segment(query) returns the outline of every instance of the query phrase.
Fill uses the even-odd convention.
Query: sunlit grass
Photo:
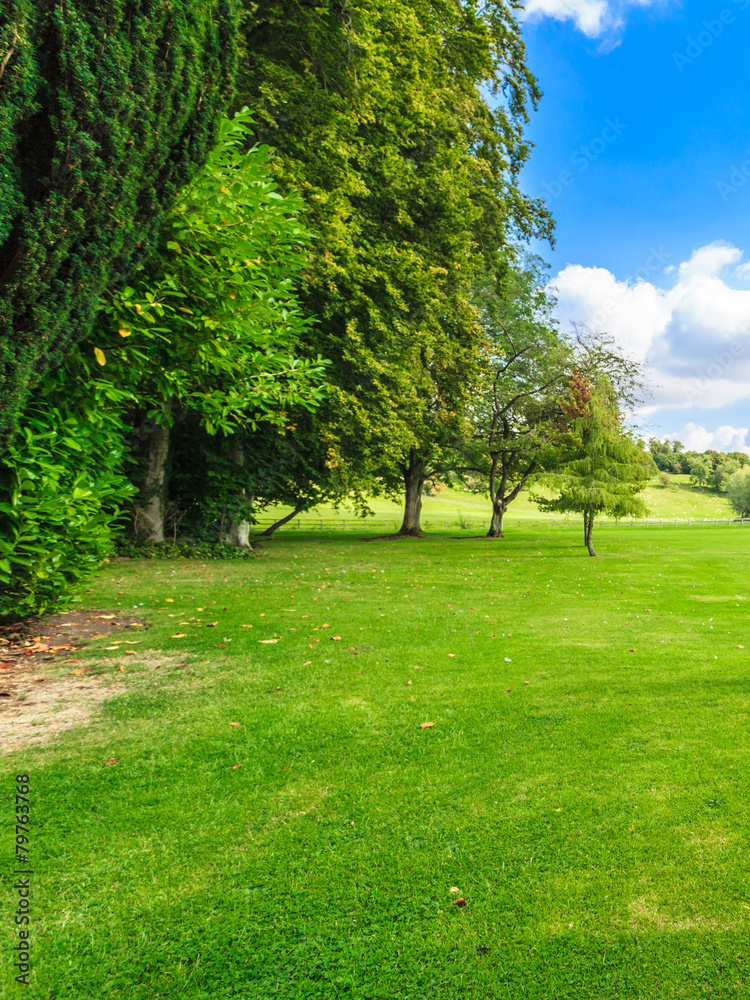
[[[650,519],[727,519],[735,516],[726,495],[708,487],[691,486],[689,475],[671,476],[672,484],[664,489],[656,479],[648,484],[642,495],[648,509]],[[488,522],[491,516],[491,504],[486,496],[455,489],[446,488],[433,491],[424,497],[422,520],[428,531],[459,527],[462,520],[475,529]],[[368,522],[354,517],[353,512],[344,506],[337,511],[329,505],[322,505],[314,510],[303,513],[283,531],[293,530],[297,522],[312,527],[335,526],[342,528],[366,527]],[[511,505],[506,516],[506,524],[513,527],[519,521],[560,522],[560,515],[540,513],[524,491]],[[403,512],[400,503],[373,497],[369,502],[378,527],[384,530],[388,520],[388,530],[396,530],[400,524]],[[264,526],[292,511],[287,507],[273,507],[259,513],[259,520]]]
[[[424,541],[361,542],[350,536],[280,535],[251,564],[117,562],[102,574],[86,601],[142,614],[152,624],[136,657],[101,649],[88,653],[83,667],[128,679],[128,693],[110,703],[95,725],[6,760],[6,788],[20,769],[31,772],[34,790],[34,984],[24,995],[37,998],[359,998],[668,998],[672,1000],[745,997],[750,969],[747,829],[750,824],[747,748],[750,636],[747,619],[749,530],[738,528],[607,531],[597,539],[600,559],[588,558],[578,531],[514,530],[505,541],[454,540],[455,530]],[[6,971],[1,996],[16,989]],[[6,948],[14,930],[5,920]]]

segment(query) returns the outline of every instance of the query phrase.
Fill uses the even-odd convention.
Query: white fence
[[[342,518],[313,518],[297,519],[284,525],[280,530],[335,531],[378,531],[394,533],[398,531],[402,521],[401,517],[387,518]],[[613,519],[600,518],[595,520],[595,527],[643,527],[647,528],[672,527],[689,527],[750,526],[750,519],[681,519],[677,518]],[[452,519],[422,519],[421,524],[424,531],[446,529],[474,531],[489,529],[489,519],[461,518]],[[549,518],[531,519],[505,518],[503,529],[527,527],[544,528],[582,527],[582,520],[569,518]],[[270,519],[256,522],[256,529],[261,531],[275,522]]]

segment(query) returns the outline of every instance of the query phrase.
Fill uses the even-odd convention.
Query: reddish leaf
[[[430,728],[435,726],[434,722],[424,722],[420,724],[421,728],[425,729]]]
[[[461,897],[453,901],[454,905],[461,907],[465,906],[467,905],[467,901],[465,898]]]

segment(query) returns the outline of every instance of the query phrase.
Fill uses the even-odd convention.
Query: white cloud
[[[528,0],[525,6],[524,20],[532,21],[547,17],[560,21],[572,21],[577,29],[589,38],[599,38],[603,36],[610,36],[610,40],[603,45],[605,50],[610,50],[618,44],[616,37],[624,23],[624,15],[628,7],[654,6],[663,0]]]
[[[728,425],[719,427],[716,431],[711,432],[701,425],[689,422],[678,432],[667,435],[665,439],[678,440],[684,445],[686,451],[696,451],[701,452],[709,449],[724,452],[742,451],[750,455],[749,428],[736,428]]]
[[[750,263],[741,264],[742,250],[718,240],[696,250],[688,260],[677,267],[663,267],[668,255],[651,247],[637,277],[620,280],[604,268],[567,265],[551,283],[558,293],[557,316],[564,328],[573,320],[610,333],[627,352],[646,363],[652,379],[654,399],[638,412],[641,417],[651,416],[661,409],[717,409],[750,398],[750,290],[732,288],[721,274],[728,271],[735,280],[739,272],[750,274]],[[733,428],[721,428],[708,434],[728,433]]]
[[[599,37],[607,28],[619,26],[612,23],[613,15],[606,0],[529,0],[525,7],[527,20],[547,16],[559,21],[572,20],[580,31],[589,38]]]

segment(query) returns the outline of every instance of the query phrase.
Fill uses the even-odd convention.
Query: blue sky
[[[523,24],[530,65],[545,95],[526,132],[535,147],[520,180],[526,193],[544,198],[556,219],[556,247],[534,247],[551,264],[551,282],[558,290],[558,315],[563,325],[574,319],[611,331],[631,353],[648,361],[654,396],[635,418],[645,434],[679,437],[688,447],[750,450],[750,75],[747,71],[747,48],[750,37],[750,0],[614,3],[603,0],[527,0]]]

